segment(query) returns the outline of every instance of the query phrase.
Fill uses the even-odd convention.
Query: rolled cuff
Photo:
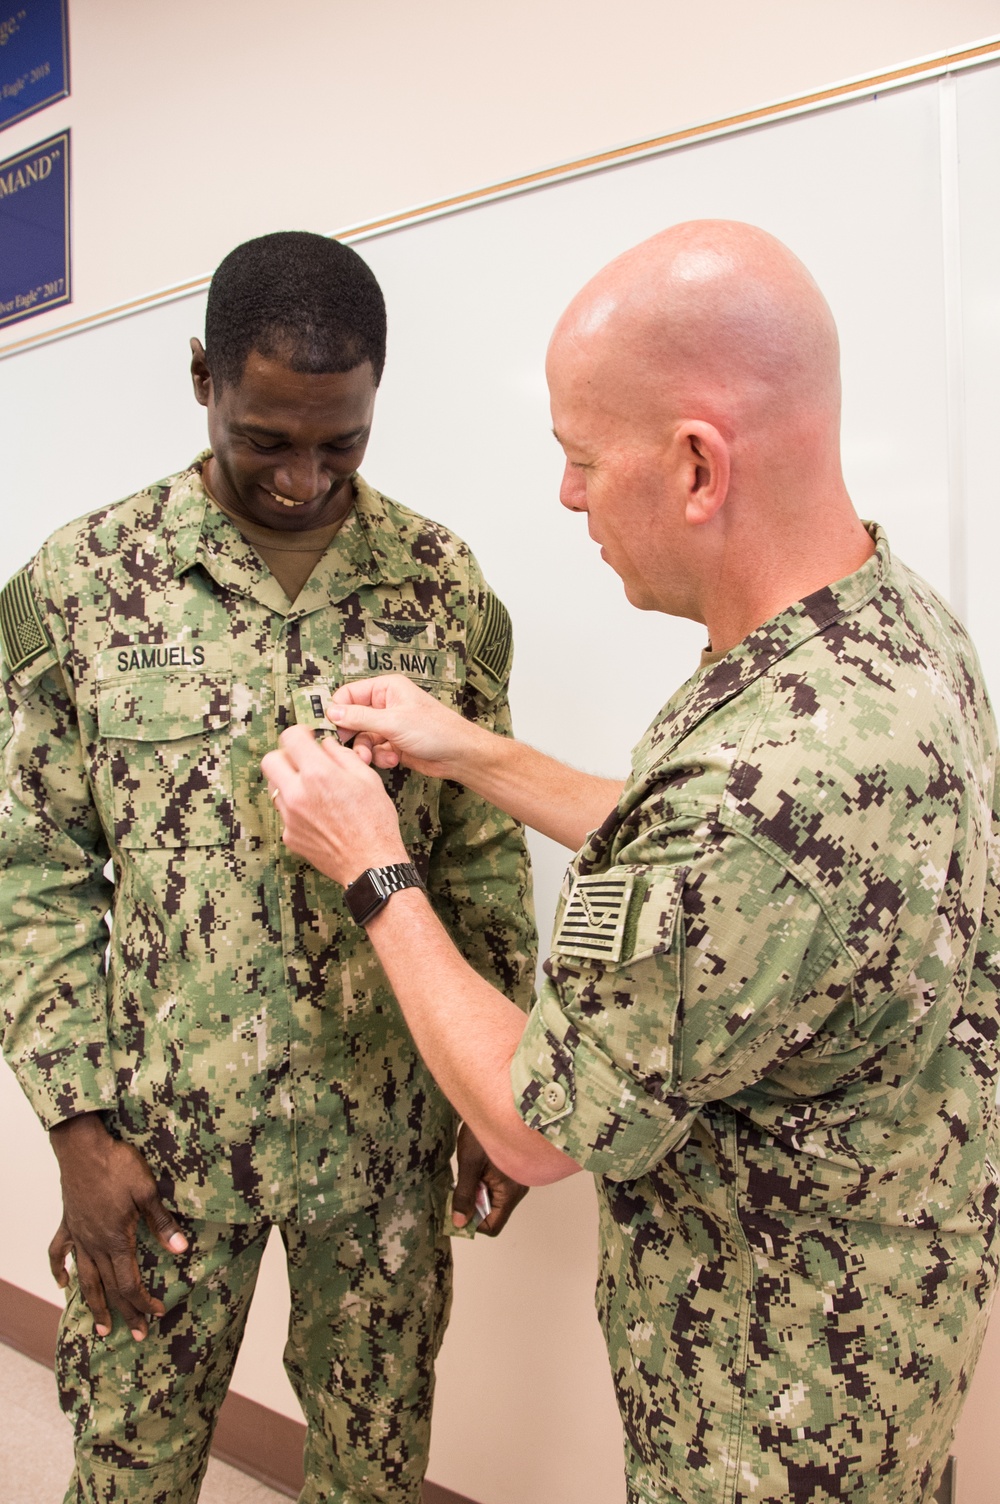
[[[635,1179],[648,1172],[687,1135],[697,1111],[687,1102],[673,1095],[654,1096],[634,1078],[614,1064],[600,1046],[563,1012],[551,982],[546,980],[511,1064],[511,1081],[516,1108],[523,1120],[585,1169],[616,1181]]]

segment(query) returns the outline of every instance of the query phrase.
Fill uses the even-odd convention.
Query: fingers
[[[48,1247],[48,1258],[52,1275],[59,1288],[66,1289],[69,1283],[67,1264],[68,1257],[73,1250],[73,1243],[64,1218]]]
[[[326,706],[326,717],[337,729],[341,737],[354,735],[359,732],[369,732],[380,740],[385,738],[392,712],[384,709],[352,704],[338,704],[334,698]]]
[[[137,1342],[143,1340],[148,1333],[148,1317],[160,1317],[166,1312],[162,1302],[150,1296],[142,1284],[133,1241],[132,1246],[115,1250],[109,1258],[98,1260],[105,1290],[111,1304],[119,1311]]]
[[[459,1131],[457,1146],[458,1171],[452,1201],[452,1220],[456,1227],[465,1227],[475,1211],[476,1196],[480,1181],[484,1178],[489,1162],[484,1150],[467,1124],[463,1123]]]
[[[280,734],[278,751],[267,753],[263,762],[266,771],[269,760],[275,760],[274,767],[275,775],[280,770],[284,772],[286,780],[290,775],[300,772],[303,766],[308,764],[310,753],[317,750],[316,737],[311,729],[302,725],[292,725]],[[268,776],[281,788],[281,779],[268,772]]]
[[[386,674],[366,679],[349,682],[340,686],[332,696],[332,703],[338,707],[365,706],[383,709],[392,701],[420,698],[426,694],[406,676],[399,674]]]
[[[344,683],[335,691],[331,701],[339,706],[364,705],[372,705],[372,693],[381,692],[378,688],[381,684],[381,678],[369,678],[369,679]]]
[[[104,1285],[96,1263],[85,1250],[76,1246],[74,1253],[78,1281],[82,1298],[94,1317],[96,1331],[100,1337],[108,1337],[112,1328],[112,1320]]]
[[[528,1187],[501,1172],[489,1160],[482,1176],[489,1192],[492,1210],[480,1225],[478,1232],[494,1238],[500,1234],[514,1210],[528,1193]]]
[[[157,1239],[166,1251],[180,1255],[188,1250],[188,1239],[174,1217],[155,1194],[151,1194],[140,1208],[150,1231]]]

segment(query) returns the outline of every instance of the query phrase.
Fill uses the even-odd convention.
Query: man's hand
[[[527,1193],[528,1188],[504,1174],[494,1166],[470,1128],[463,1122],[459,1131],[457,1147],[458,1167],[457,1181],[452,1200],[453,1220],[456,1226],[465,1227],[475,1210],[475,1201],[479,1183],[483,1181],[489,1193],[492,1207],[491,1214],[480,1223],[477,1232],[496,1237],[502,1230],[514,1209]]]
[[[165,1307],[142,1287],[137,1260],[135,1231],[141,1217],[167,1253],[185,1253],[189,1243],[180,1226],[158,1197],[156,1183],[143,1157],[134,1147],[109,1135],[98,1115],[89,1112],[52,1128],[50,1138],[60,1166],[64,1209],[63,1220],[49,1247],[50,1267],[60,1289],[68,1285],[66,1258],[73,1251],[81,1293],[95,1320],[98,1335],[107,1336],[112,1328],[111,1306],[121,1314],[137,1341],[146,1337],[149,1317],[162,1317]]]
[[[353,749],[364,760],[383,770],[401,764],[429,777],[461,779],[461,767],[471,749],[491,735],[453,711],[402,675],[386,675],[342,685],[334,694],[326,713],[344,741],[354,736]]]
[[[281,734],[280,749],[266,754],[261,763],[284,826],[283,843],[327,876],[345,887],[368,868],[409,861],[399,828],[397,812],[377,773],[353,751],[345,749],[333,736],[318,742],[309,728],[294,725]]]

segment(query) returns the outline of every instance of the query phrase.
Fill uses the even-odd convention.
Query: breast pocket
[[[219,845],[233,839],[234,825],[231,755],[231,679],[227,676],[194,675],[186,678],[149,673],[136,680],[106,686],[98,701],[98,726],[110,770],[115,841],[123,849],[170,848]]]

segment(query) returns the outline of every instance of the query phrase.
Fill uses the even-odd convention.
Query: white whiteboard
[[[559,451],[550,433],[541,361],[552,324],[576,289],[613,255],[671,222],[701,216],[749,219],[783,238],[811,269],[833,306],[844,348],[846,479],[861,514],[885,523],[895,550],[958,604],[974,628],[996,694],[1000,687],[1000,593],[994,580],[1000,544],[996,451],[1000,406],[1000,66],[989,66],[760,126],[385,233],[358,246],[385,287],[390,319],[389,358],[364,475],[377,487],[452,526],[469,540],[516,624],[514,711],[519,734],[578,765],[609,774],[625,772],[629,749],[658,707],[691,670],[704,635],[698,627],[635,612],[589,542],[584,522],[558,506]],[[11,574],[54,526],[186,464],[205,443],[203,413],[189,392],[187,337],[202,332],[203,298],[175,302],[0,362],[0,492],[4,507],[0,576]],[[434,1477],[489,1504],[581,1504],[561,1457],[583,1458],[601,1504],[619,1497],[619,1455],[591,1425],[591,1407],[559,1401],[577,1394],[579,1340],[561,1313],[547,1332],[545,1312],[515,1294],[505,1319],[524,1323],[526,1368],[510,1377],[504,1432],[538,1429],[540,1400],[523,1378],[530,1371],[542,1386],[551,1466],[520,1479],[504,1447],[493,1458],[471,1445],[468,1477]],[[482,1332],[463,1310],[444,1353],[448,1393],[473,1395]],[[541,840],[535,843],[540,925],[549,923],[565,855]],[[527,1283],[533,1258],[520,1233],[512,1245]],[[578,1259],[571,1214],[562,1229],[568,1262]]]

